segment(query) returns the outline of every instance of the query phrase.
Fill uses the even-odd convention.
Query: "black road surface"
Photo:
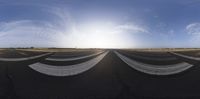
[[[0,66],[0,99],[163,99],[196,98],[200,98],[200,65],[195,63],[195,66],[188,70],[182,73],[174,75],[166,76],[157,76],[145,74],[135,70],[122,61],[113,51],[110,51],[98,64],[91,69],[85,72],[78,75],[72,76],[62,77],[50,76],[42,74],[29,68],[27,64],[7,65]]]

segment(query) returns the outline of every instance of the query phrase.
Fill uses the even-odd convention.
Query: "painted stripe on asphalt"
[[[173,52],[168,52],[174,55],[178,56],[189,59],[197,61],[200,61],[200,58],[198,57],[194,57],[181,54]]]
[[[147,56],[147,57],[141,55],[131,54],[131,56],[136,58],[148,60],[159,61],[172,61],[177,60],[177,58],[172,56],[173,57],[167,57],[163,58],[159,57],[155,57],[149,56],[151,57]]]
[[[66,58],[61,59],[57,58],[47,58],[44,60],[53,61],[72,61],[86,58],[91,57],[102,53],[104,52],[99,52],[97,53],[85,56],[80,57]]]
[[[53,54],[51,53],[47,53],[43,54],[35,56],[23,58],[0,58],[0,61],[5,61],[3,62],[9,61],[16,62],[20,61],[24,61],[38,58],[48,55]]]
[[[153,65],[142,63],[131,59],[115,51],[115,54],[120,58],[127,64],[131,67],[141,72],[153,75],[170,75],[179,73],[184,71],[192,67],[193,65],[186,63],[185,62],[172,65],[167,65],[163,66]]]
[[[71,76],[79,74],[84,72],[90,69],[96,65],[98,63],[107,55],[108,51],[106,52],[105,52],[98,56],[86,62],[74,65],[62,66],[55,66],[39,63],[37,63],[29,65],[29,67],[36,71],[41,73],[44,74],[52,76]]]

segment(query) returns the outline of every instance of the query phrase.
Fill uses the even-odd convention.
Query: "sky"
[[[15,47],[48,47],[71,48],[173,48],[200,47],[200,0],[0,0],[0,48]]]

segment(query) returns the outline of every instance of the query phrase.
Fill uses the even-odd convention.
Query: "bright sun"
[[[119,26],[110,22],[91,22],[89,23],[81,24],[76,26],[73,32],[70,36],[66,37],[69,38],[69,37],[72,39],[73,43],[77,43],[76,44],[75,46],[79,48],[117,48],[121,47],[126,46],[126,43],[124,43],[125,41],[123,37],[123,31],[117,27]],[[70,42],[69,39],[64,39],[64,42]]]

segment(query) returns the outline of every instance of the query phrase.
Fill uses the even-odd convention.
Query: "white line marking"
[[[20,61],[24,61],[38,58],[48,55],[52,54],[50,53],[47,53],[43,54],[35,56],[23,58],[0,58],[0,61],[6,61],[4,62],[9,61],[16,62]]]
[[[172,52],[170,52],[171,54],[185,58],[193,60],[200,61],[200,58],[198,57],[194,57],[181,54]]]
[[[193,65],[186,63],[185,62],[172,65],[168,65],[162,66],[155,65],[145,64],[131,59],[115,51],[115,55],[116,53],[118,57],[119,57],[127,64],[131,67],[141,72],[153,75],[170,75],[179,73],[184,71],[192,67]]]
[[[44,74],[52,76],[70,76],[79,74],[84,72],[92,68],[93,67],[103,59],[105,55],[106,56],[108,52],[109,51],[105,52],[98,56],[86,62],[74,65],[62,66],[54,66],[41,63],[37,63],[29,65],[29,67],[36,71],[41,73]]]
[[[44,60],[53,61],[72,61],[86,58],[91,57],[97,55],[101,53],[104,53],[102,52],[97,52],[99,53],[95,53],[90,55],[80,57],[66,58],[62,59],[54,58],[47,58]]]
[[[131,56],[141,59],[149,60],[160,61],[172,61],[177,60],[177,58],[172,56],[173,57],[167,57],[163,58],[159,57],[155,57],[149,56],[151,57],[147,56],[148,57],[137,55],[133,53],[133,55]]]
[[[23,52],[17,52],[22,55],[27,55],[27,53]]]

